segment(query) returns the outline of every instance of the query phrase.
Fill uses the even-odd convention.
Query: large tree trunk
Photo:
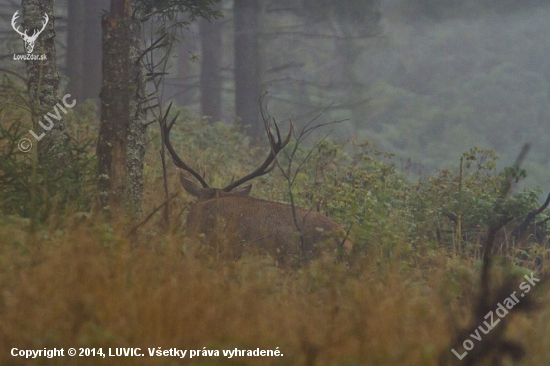
[[[110,13],[104,15],[102,20],[103,42],[103,77],[101,93],[101,120],[97,150],[98,160],[98,191],[100,205],[105,212],[117,213],[123,210],[129,210],[135,218],[141,216],[141,205],[143,182],[144,135],[145,129],[143,104],[145,89],[142,70],[138,58],[140,54],[140,23],[130,17],[130,0],[112,0]]]
[[[221,21],[212,19],[211,21],[202,18],[199,22],[202,55],[201,60],[200,88],[201,102],[201,111],[203,116],[209,116],[212,122],[219,121],[221,117],[222,75],[221,77],[222,47],[222,30]]]
[[[60,87],[60,78],[56,62],[56,53],[54,41],[55,34],[54,25],[53,0],[22,0],[23,28],[30,31],[32,29],[41,30],[45,21],[45,13],[48,17],[48,22],[44,30],[38,36],[35,43],[33,53],[35,55],[46,55],[44,60],[30,60],[26,61],[28,77],[28,89],[34,129],[38,137],[38,162],[48,174],[47,179],[55,180],[72,166],[70,151],[70,143],[63,111],[55,106],[61,102]],[[56,114],[56,118],[46,116],[48,112]],[[57,114],[53,108],[57,108]]]
[[[141,207],[143,195],[143,173],[145,153],[146,128],[147,124],[146,103],[147,96],[146,85],[147,79],[145,71],[140,58],[143,52],[142,47],[142,24],[140,20],[132,19],[130,31],[130,86],[129,90],[130,94],[130,123],[127,137],[128,141],[127,146],[127,160],[126,165],[128,180],[126,186],[126,200],[127,206],[131,208],[134,219],[140,218],[142,213]]]
[[[258,21],[261,9],[259,0],[234,0],[235,47],[235,85],[236,107],[236,115],[243,126],[250,126],[248,132],[250,136],[257,137],[261,136],[263,129],[263,125],[259,122],[260,112],[259,98],[261,93],[260,88],[261,81],[260,74],[260,62]]]

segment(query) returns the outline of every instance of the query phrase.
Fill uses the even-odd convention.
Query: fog
[[[481,14],[441,20],[411,21],[397,4],[385,4],[381,40],[372,47],[376,51],[363,55],[362,63],[369,66],[369,75],[372,87],[371,112],[362,124],[367,130],[365,137],[372,139],[383,149],[407,155],[429,167],[446,167],[454,160],[456,165],[459,152],[475,146],[494,149],[501,155],[504,164],[511,165],[524,142],[533,146],[525,165],[531,178],[529,184],[540,184],[545,191],[550,187],[549,170],[550,138],[546,132],[549,126],[550,48],[550,7],[539,6],[503,14],[488,11]]]
[[[550,191],[549,159],[550,151],[549,119],[550,115],[550,8],[547,1],[514,1],[463,1],[454,7],[454,2],[423,0],[382,0],[376,9],[366,11],[363,21],[356,21],[354,14],[370,1],[352,3],[360,8],[344,9],[341,18],[334,18],[322,12],[309,14],[300,7],[301,2],[271,1],[263,2],[257,35],[259,45],[260,93],[267,92],[267,108],[278,121],[292,117],[298,127],[316,117],[320,122],[343,120],[332,132],[333,138],[371,140],[381,150],[395,154],[398,164],[407,166],[411,172],[432,174],[435,169],[456,169],[462,152],[474,147],[493,149],[501,156],[501,168],[511,164],[525,142],[533,146],[524,165],[528,174],[525,184],[531,188],[539,184],[544,192]],[[196,21],[191,23],[188,31],[180,33],[163,89],[163,100],[185,106],[197,116],[201,114],[200,86],[202,57],[200,29]],[[222,1],[223,18],[211,22],[221,28],[221,53],[218,68],[221,88],[219,120],[231,124],[236,120],[233,1]],[[22,42],[9,24],[13,12],[19,8],[17,2],[2,0],[2,69],[24,77],[24,63],[11,61],[9,57]],[[65,83],[72,68],[66,58],[74,54],[68,47],[67,23],[70,17],[66,1],[56,1],[56,24],[59,62]],[[95,99],[99,94],[100,62],[89,55],[84,57],[88,64],[80,67],[84,80],[79,85]],[[88,50],[100,40],[99,14],[88,16],[85,35]],[[102,0],[104,10],[109,2]]]
[[[529,175],[524,184],[530,187],[540,185],[543,192],[550,189],[549,161],[550,149],[549,124],[550,78],[550,6],[513,7],[497,10],[489,6],[429,16],[411,10],[409,1],[383,1],[380,22],[375,30],[333,28],[328,30],[318,26],[300,28],[301,32],[325,37],[302,37],[299,46],[290,49],[284,35],[268,40],[278,46],[276,52],[281,64],[303,64],[291,72],[279,71],[272,82],[267,72],[265,89],[274,96],[279,114],[287,113],[308,120],[329,105],[324,115],[325,120],[349,119],[333,132],[336,137],[367,139],[376,143],[379,149],[396,154],[396,158],[417,172],[427,173],[437,169],[457,169],[461,153],[475,147],[493,149],[501,156],[501,168],[513,163],[523,144],[530,143],[531,150],[523,166]],[[355,33],[354,40],[339,40],[328,36],[345,37]],[[295,90],[290,101],[289,90]],[[269,54],[274,48],[266,47]],[[357,55],[350,51],[352,46]]]

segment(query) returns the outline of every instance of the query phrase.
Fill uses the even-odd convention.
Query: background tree
[[[438,20],[413,12],[412,0],[381,1],[378,14],[382,16],[383,22],[360,22],[355,29],[350,21],[338,25],[335,10],[327,11],[314,17],[315,11],[306,11],[304,2],[266,1],[261,14],[261,91],[269,91],[270,106],[280,116],[293,115],[297,127],[330,106],[322,117],[327,120],[350,119],[333,131],[333,137],[348,138],[354,136],[371,140],[382,150],[395,152],[405,165],[424,172],[453,163],[454,157],[473,146],[495,148],[504,159],[511,159],[521,141],[533,141],[533,150],[526,163],[531,173],[525,183],[534,186],[549,181],[543,167],[547,164],[548,139],[545,131],[548,113],[549,64],[545,55],[548,51],[549,28],[544,20],[550,10],[543,5],[522,7],[519,11],[503,12],[499,1],[491,7],[486,2],[461,6],[460,17],[449,16]],[[234,64],[233,3],[227,1],[225,8],[229,14],[223,23],[222,119],[229,122],[235,114]],[[179,62],[187,61],[179,79],[169,79],[166,87],[167,95],[186,95],[175,102],[198,114],[202,112],[199,89],[200,62],[193,62],[191,57],[180,57]],[[193,37],[181,44],[186,47],[180,55],[198,52]],[[321,2],[327,10],[330,4]]]
[[[59,112],[60,119],[49,118],[52,122],[40,119],[49,112],[53,112],[54,106],[61,100],[60,83],[60,77],[57,66],[56,50],[54,42],[55,34],[54,26],[55,20],[53,9],[53,0],[22,0],[23,23],[21,28],[27,30],[41,30],[46,21],[45,14],[48,18],[46,26],[42,32],[37,38],[34,47],[33,54],[47,56],[42,60],[26,60],[28,79],[28,90],[34,130],[44,134],[38,143],[38,162],[49,174],[45,177],[51,180],[58,180],[71,166],[70,143],[66,123],[61,112]],[[39,126],[40,121],[46,128]]]
[[[101,82],[101,10],[109,8],[109,0],[83,1],[85,0],[72,0],[68,2],[67,31],[67,48],[66,73],[69,79],[67,90],[76,100],[81,101],[92,98],[98,102]]]
[[[223,80],[221,72],[223,52],[222,35],[222,23],[218,20],[209,20],[204,18],[199,20],[199,26],[201,45],[200,93],[201,115],[210,117],[212,122],[221,120],[221,104]],[[215,8],[219,10],[220,6]]]
[[[362,40],[373,37],[377,32],[380,19],[380,0],[346,0],[342,1],[332,0],[304,0],[302,17],[303,16],[307,26],[315,28],[321,33],[331,35],[334,43],[334,56],[339,59],[339,71],[333,75],[335,79],[329,81],[329,85],[335,90],[346,90],[345,97],[337,107],[349,110],[353,120],[361,121],[366,113],[365,109],[359,106],[366,106],[368,86],[362,84],[357,65],[361,56],[367,48]]]
[[[98,164],[98,192],[101,208],[105,211],[117,211],[125,207],[131,211],[136,218],[140,216],[143,181],[142,170],[145,151],[144,141],[145,127],[145,83],[140,62],[141,48],[141,21],[132,16],[132,8],[130,0],[112,0],[110,11],[102,17],[103,49],[103,79],[101,93],[101,121],[97,148]]]
[[[235,40],[234,51],[235,106],[237,119],[242,126],[250,126],[247,131],[250,136],[259,137],[263,130],[260,120],[260,107],[259,100],[261,92],[260,58],[259,39],[259,20],[261,8],[261,2],[258,0],[235,0],[233,5]]]
[[[129,209],[135,219],[141,216],[141,205],[143,186],[143,163],[145,152],[145,142],[147,99],[145,70],[142,63],[146,52],[154,52],[157,47],[153,45],[144,51],[142,44],[142,22],[153,17],[164,20],[158,29],[159,39],[170,34],[168,21],[176,27],[188,25],[188,20],[180,22],[176,19],[177,13],[184,13],[191,20],[201,17],[209,17],[213,14],[219,14],[210,7],[218,1],[214,0],[192,1],[185,0],[173,1],[159,0],[155,1],[137,0],[111,0],[110,12],[104,15],[102,21],[103,45],[103,78],[101,94],[101,121],[97,148],[98,164],[98,195],[101,208],[107,212],[119,211],[123,209]],[[147,77],[155,78],[154,73]]]

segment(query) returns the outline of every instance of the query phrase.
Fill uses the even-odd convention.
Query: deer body
[[[345,231],[337,224],[322,214],[296,207],[296,216],[301,232],[297,228],[293,215],[291,205],[248,197],[251,185],[231,193],[213,188],[200,188],[180,174],[180,180],[188,192],[198,197],[197,201],[191,206],[186,223],[188,236],[196,239],[202,235],[207,243],[224,243],[224,251],[229,257],[238,258],[245,252],[257,252],[270,255],[280,264],[291,258],[308,260],[318,256],[322,253],[338,255],[351,248],[351,242],[345,239]]]
[[[204,178],[182,160],[176,152],[170,141],[170,131],[178,115],[168,124],[166,119],[170,109],[169,106],[161,122],[163,133],[163,142],[176,166],[189,173],[200,183],[202,188],[180,173],[180,180],[186,191],[198,198],[190,208],[186,224],[188,236],[222,248],[222,252],[233,258],[238,258],[245,252],[256,252],[270,255],[279,263],[285,262],[289,259],[308,260],[322,253],[339,255],[350,251],[352,244],[346,237],[346,233],[342,228],[324,215],[286,204],[248,197],[252,185],[241,187],[242,184],[272,171],[277,163],[276,156],[288,143],[292,135],[292,119],[288,136],[283,140],[280,135],[280,130],[275,122],[276,138],[272,132],[268,121],[264,119],[264,123],[271,148],[268,157],[256,170],[236,180],[232,180],[226,187],[220,189],[210,187]]]

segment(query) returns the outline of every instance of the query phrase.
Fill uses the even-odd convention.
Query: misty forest
[[[550,365],[550,296],[548,290],[550,245],[550,0],[0,0],[0,365],[431,365]]]

